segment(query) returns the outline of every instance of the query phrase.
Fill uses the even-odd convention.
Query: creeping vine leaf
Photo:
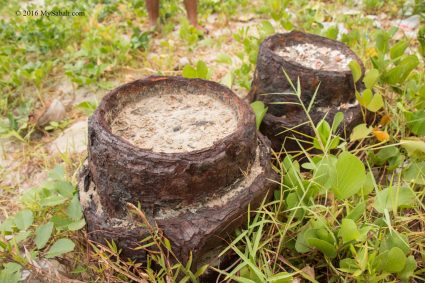
[[[352,196],[358,192],[362,188],[366,175],[365,168],[363,164],[357,157],[352,154],[347,152],[344,152],[340,154],[336,163],[336,167],[335,174],[332,178],[332,190],[337,198],[341,200],[346,199]]]

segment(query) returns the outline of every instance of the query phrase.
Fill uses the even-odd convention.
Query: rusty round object
[[[278,187],[278,175],[271,169],[270,156],[270,145],[268,140],[260,134],[256,156],[254,163],[257,169],[251,170],[247,177],[237,180],[220,195],[205,199],[200,203],[175,210],[171,209],[166,209],[154,217],[149,219],[152,226],[160,228],[172,244],[174,254],[183,262],[187,261],[191,251],[193,258],[193,265],[195,269],[206,263],[213,264],[220,260],[217,256],[226,244],[229,238],[234,232],[235,228],[245,224],[249,206],[252,211],[256,209],[266,197],[270,198]],[[142,261],[146,261],[146,252],[138,249],[142,240],[149,236],[149,231],[141,224],[141,220],[127,211],[126,215],[116,218],[105,210],[99,199],[99,192],[91,177],[90,172],[86,166],[82,171],[79,186],[79,192],[86,221],[89,238],[98,243],[105,244],[112,239],[122,250],[121,256]]]
[[[134,202],[139,201],[146,214],[152,217],[162,207],[173,208],[177,209],[201,200],[214,194],[218,194],[237,179],[243,176],[243,171],[247,169],[253,159],[257,145],[255,123],[255,117],[250,108],[229,89],[219,84],[199,79],[187,79],[179,77],[151,77],[126,84],[112,91],[106,95],[93,115],[89,120],[89,167],[104,208],[111,214],[120,213],[125,202]],[[203,93],[209,93],[233,108],[237,118],[237,125],[235,131],[207,148],[186,152],[172,153],[154,152],[150,150],[137,147],[111,132],[111,120],[124,105],[134,102],[137,98],[147,92],[152,92],[153,88],[160,93],[174,92],[178,89],[192,94]]]
[[[293,104],[274,104],[275,102],[298,103],[298,99],[293,95],[283,94],[293,92],[291,87],[283,71],[284,69],[295,86],[299,77],[302,93],[301,98],[305,106],[308,106],[318,86],[318,91],[314,103],[323,106],[337,106],[342,103],[355,102],[355,91],[353,78],[350,70],[327,70],[317,69],[303,65],[295,60],[288,59],[278,55],[275,51],[280,48],[290,47],[299,44],[311,44],[318,47],[323,47],[335,50],[357,61],[361,68],[362,74],[362,78],[364,73],[364,65],[357,55],[343,43],[316,35],[295,31],[283,34],[276,34],[265,39],[260,46],[259,53],[257,59],[257,64],[249,95],[250,100],[259,100],[263,101],[268,105],[270,114],[277,116],[282,116],[294,111],[302,111],[300,106]],[[357,83],[357,89],[362,89],[361,79]]]
[[[241,100],[229,89],[219,84],[203,80],[161,76],[151,77],[126,84],[112,91],[104,97],[98,108],[89,120],[89,131],[88,160],[81,174],[79,185],[79,194],[87,224],[87,230],[90,239],[104,244],[108,241],[114,240],[123,251],[122,256],[142,260],[146,260],[146,252],[135,249],[149,233],[138,217],[129,212],[127,204],[140,205],[150,224],[161,229],[172,244],[173,251],[180,261],[186,261],[192,250],[194,266],[207,262],[211,263],[230,234],[245,221],[248,206],[255,210],[266,195],[271,196],[278,183],[276,173],[272,170],[270,160],[270,141],[256,131],[254,114],[248,104]],[[111,122],[125,106],[147,93],[161,94],[177,90],[193,94],[207,93],[231,107],[237,118],[237,124],[232,133],[218,140],[211,146],[194,151],[172,153],[156,152],[136,146],[112,131]]]
[[[356,60],[361,68],[361,78],[364,74],[364,66],[359,57],[343,43],[316,35],[308,34],[296,31],[283,34],[276,34],[267,38],[262,42],[257,59],[257,65],[252,83],[251,90],[248,96],[248,101],[261,100],[268,106],[268,111],[259,130],[271,140],[272,148],[277,151],[284,151],[292,153],[301,151],[300,145],[305,149],[312,147],[308,136],[315,137],[312,126],[303,108],[299,104],[301,100],[305,107],[308,108],[314,96],[314,101],[309,114],[312,122],[316,125],[324,118],[331,124],[336,113],[341,111],[344,115],[344,121],[338,129],[339,134],[343,137],[348,137],[353,129],[363,118],[361,109],[356,100],[355,93],[356,89],[360,91],[364,88],[360,78],[355,87],[351,71],[346,67],[338,69],[327,68],[323,69],[315,68],[288,56],[281,56],[277,51],[293,46],[307,45],[334,51],[345,56],[346,60],[351,59]],[[300,97],[295,96],[292,88],[283,69],[296,87],[299,78],[301,89]],[[317,95],[314,94],[317,88]]]

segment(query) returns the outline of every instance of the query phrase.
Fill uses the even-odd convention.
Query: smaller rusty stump
[[[136,217],[127,210],[127,203],[139,204],[151,225],[159,227],[170,241],[179,260],[185,262],[192,250],[194,267],[211,262],[215,259],[224,241],[233,230],[244,222],[248,206],[255,208],[275,186],[276,176],[270,165],[269,141],[255,130],[255,117],[248,105],[237,97],[231,90],[219,84],[205,80],[158,76],[132,82],[117,88],[105,96],[89,121],[88,163],[82,171],[79,186],[79,193],[86,220],[89,237],[100,244],[112,240],[123,250],[122,256],[144,261],[146,257],[144,250],[134,250],[149,233]]]
[[[343,43],[316,35],[293,31],[285,34],[276,34],[265,39],[260,46],[255,73],[248,98],[249,101],[261,100],[268,106],[268,112],[264,119],[260,130],[271,140],[273,149],[279,151],[284,147],[287,151],[300,150],[299,143],[293,139],[305,140],[307,135],[314,136],[306,115],[297,98],[284,72],[285,72],[296,87],[299,78],[301,89],[301,101],[307,108],[313,99],[313,106],[309,114],[316,125],[324,118],[331,124],[336,112],[342,112],[344,116],[344,123],[340,126],[339,131],[349,135],[355,125],[362,121],[362,113],[355,96],[355,91],[364,89],[361,78],[355,85],[348,63],[353,60],[357,61],[361,68],[363,78],[364,72],[364,66],[359,57]],[[300,143],[304,146],[309,146],[305,143]]]

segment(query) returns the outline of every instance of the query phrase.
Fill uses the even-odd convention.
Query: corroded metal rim
[[[294,111],[302,111],[298,99],[295,95],[283,95],[280,93],[294,92],[283,71],[284,70],[295,85],[299,78],[302,92],[301,99],[306,106],[310,104],[312,99],[315,99],[314,104],[320,106],[334,106],[336,107],[342,103],[352,103],[355,99],[355,90],[353,77],[350,70],[325,70],[315,69],[299,64],[292,60],[283,58],[274,52],[275,48],[293,45],[299,43],[309,43],[319,46],[325,46],[341,52],[355,59],[360,66],[362,77],[364,73],[364,66],[359,57],[344,44],[340,42],[316,35],[303,33],[298,31],[291,31],[293,32],[282,34],[276,34],[267,38],[261,43],[257,60],[257,64],[252,83],[250,92],[248,96],[248,101],[257,100],[264,101],[269,107],[269,113],[279,117]],[[355,85],[358,90],[364,89],[361,78]],[[314,95],[317,88],[317,96]]]
[[[212,195],[216,194],[220,195],[226,187],[243,177],[244,172],[248,170],[253,161],[257,144],[256,139],[255,116],[250,107],[228,88],[217,83],[198,79],[190,79],[175,77],[154,76],[126,84],[112,91],[104,97],[99,107],[89,121],[89,133],[88,158],[90,173],[98,191],[103,207],[113,215],[123,215],[126,201],[135,204],[140,202],[147,215],[153,217],[163,208],[175,209],[189,205]],[[215,96],[234,109],[238,119],[237,126],[233,133],[217,141],[211,146],[204,149],[179,153],[159,153],[137,147],[120,137],[113,134],[108,123],[108,115],[113,116],[114,111],[118,111],[123,104],[131,102],[135,98],[153,89],[157,89],[167,93],[182,90],[189,93],[207,93],[211,96]]]
[[[300,64],[295,61],[286,59],[273,52],[278,47],[282,47],[291,46],[296,44],[309,43],[318,46],[324,46],[333,48],[338,50],[345,55],[353,58],[358,62],[362,69],[362,73],[364,73],[364,67],[362,62],[358,56],[349,48],[345,44],[341,42],[317,35],[305,33],[297,31],[292,31],[292,32],[281,34],[276,34],[265,39],[262,44],[262,52],[266,53],[278,62],[284,62],[290,65],[295,69],[297,69],[301,72],[305,69],[309,70],[309,72],[314,72],[327,73],[334,76],[342,76],[351,75],[351,70],[323,70],[311,68]]]
[[[110,92],[104,97],[90,120],[96,121],[99,125],[98,129],[108,136],[112,144],[116,145],[122,151],[131,151],[131,154],[135,154],[139,157],[144,157],[155,158],[159,160],[164,160],[197,159],[201,157],[206,158],[207,156],[216,154],[214,151],[220,150],[214,145],[197,150],[187,152],[171,153],[155,152],[135,146],[123,138],[112,133],[110,127],[105,118],[105,114],[114,106],[111,102],[120,96],[138,95],[143,94],[143,89],[151,87],[152,85],[165,84],[175,84],[176,88],[183,87],[188,84],[197,88],[203,88],[207,91],[215,95],[235,110],[237,117],[237,129],[231,134],[215,142],[217,144],[222,144],[233,140],[246,134],[246,129],[252,126],[252,122],[255,118],[250,108],[229,89],[222,85],[214,82],[201,79],[189,79],[180,77],[160,76],[151,76],[144,79],[134,81],[123,85]]]
[[[233,234],[235,228],[245,223],[249,205],[252,211],[259,206],[266,195],[271,198],[273,190],[278,187],[278,175],[271,169],[270,156],[270,142],[263,136],[259,134],[256,151],[255,160],[250,172],[243,178],[228,186],[223,194],[210,199],[206,198],[200,202],[198,208],[188,207],[177,210],[173,213],[166,213],[149,219],[151,225],[159,227],[170,241],[173,247],[173,251],[180,261],[186,262],[189,257],[189,252],[193,252],[193,265],[195,269],[206,262],[211,263],[217,260],[217,256],[229,235]],[[88,235],[91,240],[104,244],[112,239],[122,251],[122,256],[142,261],[146,261],[146,253],[142,250],[135,250],[149,233],[140,223],[140,219],[134,218],[128,214],[122,217],[118,218],[108,212],[100,202],[98,189],[91,178],[89,167],[84,167],[81,172],[78,186],[79,194],[87,224]]]
[[[278,48],[303,43],[308,43],[318,46],[322,46],[337,50],[357,61],[361,69],[361,78],[364,74],[364,65],[357,55],[347,46],[340,42],[316,35],[295,31],[283,34],[275,34],[265,39],[260,45],[256,68],[247,101],[258,100],[263,101],[268,107],[268,111],[259,130],[271,140],[273,150],[279,151],[283,148],[288,151],[301,151],[300,144],[307,148],[311,147],[311,143],[302,143],[306,135],[315,136],[311,126],[304,123],[308,120],[303,107],[299,106],[300,101],[306,106],[313,104],[309,114],[316,126],[325,116],[328,122],[332,123],[333,118],[338,111],[343,112],[345,117],[343,125],[338,129],[344,134],[349,135],[355,125],[363,120],[362,113],[359,105],[355,105],[356,100],[355,90],[361,91],[364,87],[361,79],[355,84],[350,70],[321,70],[302,65],[293,60],[284,58],[273,51]],[[294,84],[299,80],[301,88],[301,97],[296,96],[293,92],[292,87],[284,73],[283,69]],[[302,134],[289,131],[287,129],[294,129]],[[293,137],[298,138],[301,142],[294,141]],[[328,109],[320,112],[319,108]],[[350,108],[341,108],[348,105]]]

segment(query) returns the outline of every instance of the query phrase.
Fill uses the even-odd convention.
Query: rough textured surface
[[[271,196],[272,189],[276,188],[277,184],[277,177],[270,167],[270,152],[263,138],[257,150],[257,157],[247,177],[239,179],[230,186],[226,188],[226,192],[201,202],[195,207],[178,209],[175,214],[162,215],[150,219],[152,225],[158,225],[173,245],[173,251],[183,262],[188,259],[189,251],[193,252],[195,266],[208,262],[215,261],[216,257],[225,241],[233,232],[235,228],[241,225],[246,221],[248,203],[254,210],[261,202],[267,193]],[[80,198],[86,219],[89,236],[94,241],[102,243],[112,238],[123,251],[123,256],[143,261],[147,255],[142,251],[134,249],[142,239],[148,235],[147,230],[140,226],[140,219],[127,214],[119,219],[105,211],[99,201],[97,188],[92,181],[86,167],[79,185]],[[222,196],[228,195],[221,201],[216,200]]]
[[[144,80],[139,80],[122,86],[109,93],[102,101],[94,114],[89,120],[89,167],[93,180],[97,187],[102,204],[112,215],[119,214],[126,202],[136,203],[140,202],[147,215],[154,215],[163,207],[177,209],[191,204],[221,191],[227,186],[243,175],[243,171],[247,169],[254,156],[256,145],[255,117],[250,108],[227,88],[219,84],[197,79],[185,79],[177,77],[151,77]],[[120,137],[112,134],[110,128],[110,123],[122,104],[126,104],[147,90],[168,93],[177,89],[183,89],[188,93],[208,92],[213,93],[226,104],[231,106],[237,115],[238,119],[237,127],[233,133],[218,141],[211,147],[189,152],[175,153],[158,153],[136,147]]]
[[[281,48],[276,48],[274,52],[285,59],[309,68],[313,69],[331,71],[349,71],[348,63],[354,59],[350,56],[347,56],[343,53],[336,49],[331,48],[326,46],[318,46],[307,43],[299,44],[291,45]]]
[[[257,59],[257,66],[255,71],[250,93],[248,96],[250,100],[261,100],[268,104],[270,114],[277,116],[281,116],[289,113],[293,111],[302,111],[300,106],[292,104],[271,104],[274,102],[285,102],[298,103],[298,99],[292,94],[280,94],[283,93],[290,93],[292,90],[284,74],[284,69],[292,81],[296,86],[297,79],[300,79],[303,103],[308,106],[317,87],[320,85],[315,101],[316,105],[337,106],[342,103],[355,102],[354,91],[354,85],[352,75],[350,70],[340,71],[333,71],[319,70],[306,67],[277,55],[274,50],[283,48],[287,46],[308,43],[320,46],[326,46],[358,61],[364,74],[364,66],[358,56],[342,43],[319,36],[295,31],[284,34],[276,34],[264,40],[260,47],[259,53]],[[362,85],[358,83],[356,88],[361,89]]]
[[[315,135],[312,128],[303,112],[292,112],[289,116],[277,117],[270,114],[266,114],[259,130],[270,139],[273,150],[280,151],[284,149],[289,153],[294,153],[300,151],[299,142],[306,150],[313,145],[301,142],[308,140],[305,135],[313,136]],[[310,113],[311,117],[315,124],[319,123],[326,115],[325,119],[331,126],[334,117],[337,112],[341,112],[344,113],[344,120],[338,129],[337,133],[344,137],[348,137],[352,131],[354,127],[363,121],[362,113],[359,104],[354,104],[347,109],[334,107],[326,109],[325,113],[321,111],[314,110]],[[295,132],[299,132],[305,134],[301,135]]]
[[[146,237],[148,231],[140,225],[140,221],[127,211],[127,203],[140,204],[148,220],[153,226],[158,225],[173,245],[173,251],[181,261],[186,261],[191,250],[196,265],[203,262],[211,262],[218,253],[221,244],[228,234],[244,222],[248,204],[253,210],[277,184],[275,174],[271,169],[269,148],[270,142],[264,137],[256,132],[254,115],[250,107],[227,88],[219,84],[197,79],[185,79],[178,77],[150,77],[121,86],[114,90],[105,97],[89,121],[89,155],[87,165],[83,171],[79,186],[80,200],[83,206],[89,235],[92,240],[103,243],[107,240],[113,239],[123,251],[123,256],[144,260],[146,255],[141,251],[134,251],[140,240]],[[204,149],[178,153],[158,153],[137,147],[111,132],[110,126],[122,107],[137,100],[145,93],[170,93],[171,91],[190,94],[209,93],[233,109],[237,119],[237,126],[230,134]]]
[[[295,85],[299,77],[301,85],[301,99],[307,109],[320,82],[320,84],[310,115],[313,122],[316,126],[324,117],[331,124],[336,113],[341,111],[344,115],[344,121],[338,130],[342,137],[348,137],[355,125],[362,121],[362,115],[360,107],[356,102],[354,85],[351,70],[322,70],[307,67],[277,55],[275,51],[290,46],[304,44],[313,44],[322,48],[326,46],[333,50],[337,50],[346,57],[355,58],[361,67],[363,77],[364,71],[363,63],[348,47],[339,42],[315,35],[294,31],[286,34],[277,34],[268,38],[261,44],[257,60],[257,64],[249,96],[249,100],[262,100],[268,107],[268,112],[264,119],[260,129],[271,141],[274,150],[280,151],[284,148],[287,152],[300,151],[300,144],[294,139],[303,140],[309,140],[305,135],[314,136],[314,132],[302,107],[293,103],[299,103],[299,98],[295,96],[283,72],[283,68]],[[307,150],[312,144],[300,142],[302,146]],[[363,85],[359,82],[356,86],[358,90],[363,90]],[[277,102],[282,104],[273,104]]]
[[[123,108],[112,121],[112,133],[124,138],[135,146],[146,149],[150,149],[154,152],[184,152],[196,150],[212,146],[215,142],[230,134],[235,130],[237,123],[237,117],[231,107],[215,97],[207,93],[187,94],[184,90],[170,93],[145,93],[141,95],[139,100],[123,106]]]

